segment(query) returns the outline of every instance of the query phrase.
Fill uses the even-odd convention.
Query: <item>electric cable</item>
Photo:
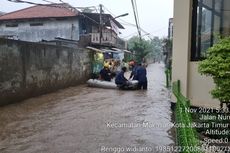
[[[139,26],[137,17],[135,7],[134,0],[131,0],[132,5],[133,9],[134,16],[136,24],[137,30],[139,35],[140,41],[141,39],[141,34]]]

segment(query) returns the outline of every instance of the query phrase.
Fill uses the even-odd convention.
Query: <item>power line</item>
[[[126,21],[124,22],[126,23],[122,23],[122,24],[131,26],[136,27],[136,25],[132,23],[130,23]],[[146,34],[150,33],[146,31],[143,29],[143,28],[139,27],[140,30]]]
[[[100,23],[93,19],[83,13],[81,13],[79,14],[85,17],[99,25]]]
[[[9,0],[7,1],[18,3],[25,3],[33,5],[45,5],[47,4],[36,3],[28,1],[20,0]]]
[[[136,13],[137,20],[139,31],[138,31],[140,34],[140,40],[141,38],[141,34],[140,25],[138,12],[136,0],[133,0],[135,9],[135,13]]]
[[[136,27],[136,25],[128,22],[120,18],[117,19],[121,21],[123,22],[125,22],[121,24],[125,24],[124,23],[127,25],[130,25],[128,24],[132,25]],[[108,12],[114,16],[117,16],[109,10],[109,9],[104,6],[104,7]]]
[[[141,34],[139,25],[138,20],[140,19],[137,19],[136,6],[135,8],[134,0],[131,0],[132,5],[133,9],[134,15],[135,20],[137,29],[139,35],[140,41],[141,39]]]
[[[133,32],[135,33],[132,33],[126,36],[122,37],[123,39],[126,38],[127,38],[135,34],[137,34],[137,32]]]
[[[47,0],[43,0],[41,1],[47,2],[51,4],[53,4],[55,3]]]
[[[146,34],[142,35],[142,37],[146,36],[150,38],[151,39],[150,35],[151,36],[155,36],[151,33],[156,33],[161,31],[165,29],[167,26],[165,26],[163,27],[158,29],[152,32],[148,32],[141,28],[139,29]],[[135,34],[139,34],[136,32],[133,33],[123,37],[121,38],[127,38]],[[131,24],[130,22],[130,26],[136,27],[136,25],[135,24]]]
[[[169,26],[165,26],[163,27],[158,29],[153,31],[153,32],[150,33],[156,33],[161,31],[168,27]]]
[[[135,8],[138,21],[139,29],[140,27],[139,15],[138,10],[136,0],[134,0]]]
[[[34,5],[38,5],[47,6],[47,4],[37,3],[32,2],[28,1],[20,0],[9,0],[7,1],[18,3],[25,3]],[[98,24],[100,23],[95,20],[84,14],[80,12],[78,13],[83,16],[96,23],[97,24]],[[78,7],[74,7],[72,6],[68,3],[64,3],[64,4],[68,4],[67,8],[68,7],[72,9],[76,9]],[[64,6],[54,5],[49,5],[49,7],[60,7],[60,8]],[[55,3],[47,0],[41,0],[47,2],[48,2],[52,4],[57,4],[59,3]],[[62,0],[59,1],[64,2]],[[84,7],[87,8],[89,7]],[[94,5],[93,7],[95,7]]]
[[[97,14],[98,12],[98,10],[96,6],[89,6],[85,7],[74,7],[81,10],[87,9],[91,9],[92,10],[91,8],[93,8],[93,9]]]
[[[110,10],[103,5],[104,9],[108,11],[108,12],[114,16],[117,16],[115,14],[110,11]]]

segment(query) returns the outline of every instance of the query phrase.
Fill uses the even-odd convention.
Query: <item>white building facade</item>
[[[201,75],[198,72],[198,62],[205,58],[208,48],[214,44],[218,35],[230,36],[230,0],[174,0],[174,7],[173,30],[173,46],[172,77],[172,81],[180,80],[181,84],[181,88],[182,94],[189,98],[192,106],[210,107],[215,108],[219,107],[219,102],[217,99],[213,99],[210,92],[215,86],[213,82],[212,78]],[[175,100],[173,97],[173,101]]]

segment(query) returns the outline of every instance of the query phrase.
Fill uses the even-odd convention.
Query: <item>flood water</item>
[[[152,153],[163,152],[158,150],[158,146],[165,146],[174,145],[174,137],[172,128],[166,125],[171,123],[172,112],[170,108],[169,92],[165,87],[164,64],[152,64],[147,67],[148,79],[148,91],[141,90],[135,91],[125,91],[113,89],[109,89],[93,88],[82,85],[65,89],[49,94],[29,99],[22,102],[0,107],[0,153],[102,153],[137,152]]]

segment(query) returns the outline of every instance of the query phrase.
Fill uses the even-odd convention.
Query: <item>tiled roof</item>
[[[55,17],[72,17],[78,15],[78,11],[75,9],[66,4],[50,4],[48,5],[39,5],[27,8],[13,12],[4,14],[5,15],[0,16],[0,20],[8,20],[25,19],[44,18]]]
[[[6,13],[0,11],[0,16]]]

